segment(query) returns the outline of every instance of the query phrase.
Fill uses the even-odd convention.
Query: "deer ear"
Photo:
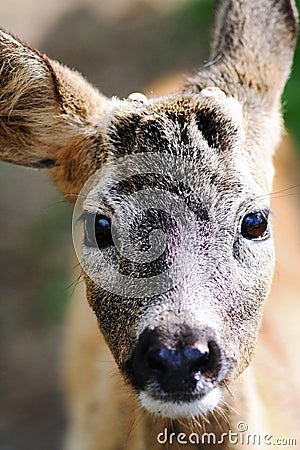
[[[298,25],[298,17],[294,0],[241,0],[237,1],[217,0],[215,4],[215,19],[214,36],[211,54],[211,60],[195,78],[191,81],[191,85],[195,87],[217,86],[228,94],[236,97],[247,107],[253,108],[253,98],[258,95],[264,101],[259,104],[269,111],[278,106],[283,89],[289,75],[297,39]]]
[[[88,145],[101,139],[101,119],[109,108],[110,101],[85,81],[81,75],[53,61],[14,37],[0,30],[0,158],[5,161],[38,168],[50,168],[58,166],[62,160],[68,157],[76,160],[84,151],[88,151]]]

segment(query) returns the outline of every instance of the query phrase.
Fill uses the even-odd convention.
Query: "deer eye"
[[[92,247],[96,247],[103,248],[113,245],[113,241],[111,231],[111,220],[105,216],[100,214],[95,215],[91,214],[86,214],[84,218],[84,241],[85,245]]]
[[[267,215],[261,212],[251,213],[246,215],[243,219],[241,227],[241,233],[244,238],[252,240],[266,239],[269,235],[268,223],[268,219]]]

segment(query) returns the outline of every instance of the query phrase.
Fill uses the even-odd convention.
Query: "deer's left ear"
[[[5,161],[27,166],[41,168],[56,168],[55,176],[59,182],[63,180],[73,190],[81,187],[84,175],[92,170],[89,166],[95,163],[95,158],[101,158],[101,141],[102,137],[101,122],[110,109],[111,101],[102,95],[83,79],[81,75],[53,61],[0,29],[0,158]],[[80,159],[80,169],[78,163]]]
[[[240,100],[249,114],[261,115],[262,110],[268,113],[278,109],[282,92],[289,75],[297,39],[298,27],[298,15],[294,0],[262,0],[258,1],[242,0],[236,1],[218,0],[216,3],[214,35],[211,53],[211,61],[205,65],[191,81],[189,87],[195,90],[211,86],[216,86]]]

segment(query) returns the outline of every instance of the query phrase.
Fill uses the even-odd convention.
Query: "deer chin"
[[[217,386],[203,396],[195,395],[186,400],[179,400],[174,398],[162,396],[160,397],[155,397],[145,390],[141,391],[138,395],[139,400],[143,408],[144,408],[151,413],[163,417],[172,419],[181,418],[194,418],[212,411],[218,404],[221,400],[222,396],[222,389]]]

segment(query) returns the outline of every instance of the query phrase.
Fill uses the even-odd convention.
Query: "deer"
[[[165,448],[231,449],[258,448],[282,444],[281,437],[295,447],[298,430],[297,417],[296,338],[286,344],[286,353],[275,339],[280,321],[272,313],[271,300],[265,305],[271,321],[263,322],[262,337],[258,339],[265,304],[270,295],[275,265],[275,257],[270,204],[274,174],[274,155],[284,130],[281,108],[281,95],[290,73],[297,36],[297,11],[293,0],[216,0],[210,59],[173,93],[153,97],[134,92],[125,99],[105,97],[79,74],[55,61],[3,30],[0,35],[1,80],[0,107],[0,154],[3,161],[47,171],[67,200],[74,204],[74,242],[83,273],[84,283],[77,286],[67,319],[64,352],[64,380],[70,420],[65,445],[66,450],[153,450]],[[278,381],[276,377],[284,365],[286,379]]]

